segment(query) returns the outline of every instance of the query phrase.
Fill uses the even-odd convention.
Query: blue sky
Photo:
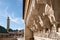
[[[7,22],[7,18],[9,15],[10,19],[10,28],[16,30],[14,29],[18,29],[19,30],[24,28],[24,20],[22,19],[23,15],[22,17],[23,13],[23,0],[0,0],[0,25],[4,26],[6,28],[7,23],[6,25]]]

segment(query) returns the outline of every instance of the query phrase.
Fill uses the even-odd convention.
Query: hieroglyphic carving
[[[47,15],[50,21],[53,26],[54,29],[52,29],[56,31],[56,21],[54,16],[54,12],[52,8],[52,7],[47,4],[46,3],[45,10],[45,15]]]

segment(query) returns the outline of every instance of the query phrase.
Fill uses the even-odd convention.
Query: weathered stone
[[[31,40],[28,38],[33,38],[34,36],[34,39],[32,40],[38,40],[36,38],[37,36],[40,40],[47,40],[45,39],[50,40],[59,40],[60,35],[56,33],[58,32],[59,33],[60,32],[59,27],[60,29],[60,0],[30,0],[29,3],[27,11],[27,13],[25,12],[26,13],[25,17],[26,15],[25,22],[25,39],[27,40]],[[42,38],[42,39],[39,38],[43,37]],[[24,6],[26,7],[26,5]],[[28,4],[28,3],[27,2],[27,4]],[[25,8],[25,9],[26,9],[27,8]],[[28,15],[27,16],[27,14],[28,14]],[[28,32],[30,33],[27,33]],[[29,34],[30,34],[30,35],[29,36]],[[36,36],[36,37],[35,37],[35,36]]]

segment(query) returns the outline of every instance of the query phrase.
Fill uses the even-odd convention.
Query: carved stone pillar
[[[32,40],[33,38],[33,32],[27,27],[25,27],[25,40]]]
[[[43,33],[45,33],[45,27],[43,30]]]

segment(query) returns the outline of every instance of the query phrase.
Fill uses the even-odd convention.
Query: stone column
[[[33,40],[34,38],[33,37],[33,33],[29,28],[25,26],[25,35],[24,33],[25,37],[25,40]]]
[[[45,27],[43,30],[43,33],[45,33]]]

